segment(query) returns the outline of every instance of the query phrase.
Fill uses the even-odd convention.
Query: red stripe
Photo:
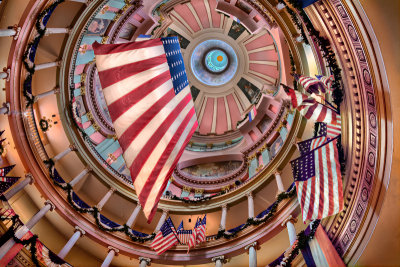
[[[322,109],[317,119],[317,121],[322,122],[324,121],[327,115],[328,109],[326,107],[322,106]],[[333,114],[332,115],[333,117]]]
[[[189,122],[195,113],[194,107],[192,108],[180,125],[174,134],[174,135],[167,146],[163,152],[156,165],[152,171],[142,190],[139,195],[139,197],[144,204],[147,200],[152,188],[153,188],[154,184],[157,180],[158,176],[176,145]]]
[[[128,148],[135,138],[138,136],[142,129],[144,129],[157,114],[176,96],[172,87],[169,92],[156,102],[144,113],[134,122],[129,126],[121,136],[119,140],[121,147],[124,151]]]
[[[112,85],[125,79],[137,74],[148,70],[152,68],[163,64],[167,62],[165,54],[163,54],[156,57],[151,58],[119,66],[105,70],[99,72],[99,76],[101,84],[104,89],[111,85]],[[134,86],[134,84],[131,85]]]
[[[313,114],[315,110],[318,106],[318,104],[314,104],[314,105],[308,107],[307,111],[304,116],[305,118],[310,119]]]
[[[158,39],[153,39],[144,41],[136,42],[132,42],[117,44],[99,44],[96,40],[92,45],[95,55],[104,55],[108,54],[124,52],[126,51],[144,48],[152,47],[162,45],[162,42],[160,38],[156,38]]]
[[[134,105],[139,102],[145,97],[152,92],[157,89],[166,82],[171,79],[169,70],[156,77],[155,77],[138,87],[134,89],[114,102],[112,104],[108,105],[108,109],[113,121],[116,121],[122,114],[126,112]],[[160,106],[160,110],[165,104]],[[169,93],[173,93],[172,89]]]
[[[324,207],[324,182],[325,176],[324,178],[323,161],[323,157],[321,149],[318,150],[319,164],[319,168],[320,186],[319,184],[320,190],[319,202],[318,213],[318,218],[322,218]]]
[[[179,152],[178,152],[177,156],[165,178],[165,179],[160,191],[159,191],[157,197],[156,195],[155,203],[148,218],[148,223],[150,223],[154,215],[157,210],[157,204],[168,182],[169,178],[174,170],[176,165],[180,158],[186,146],[189,142],[193,134],[197,128],[198,124],[197,119],[193,126],[183,144]]]
[[[308,183],[311,183],[311,189],[310,200],[310,204],[308,210],[307,219],[311,219],[313,214],[314,205],[318,204],[317,203],[317,200],[315,198],[315,190],[316,178],[315,176],[309,179],[308,178]]]
[[[152,136],[150,136],[146,143],[141,150],[139,156],[135,158],[130,167],[132,181],[134,181],[145,163],[152,152],[161,139],[165,134],[181,112],[184,107],[192,100],[190,93],[189,92],[187,96],[182,99],[180,103],[174,107],[174,108],[161,124],[154,132]],[[146,184],[150,181],[147,179]]]

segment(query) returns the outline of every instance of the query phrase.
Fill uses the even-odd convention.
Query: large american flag
[[[93,44],[99,76],[110,115],[123,152],[124,159],[130,171],[135,190],[148,221],[150,223],[157,208],[158,202],[168,182],[170,176],[192,135],[198,126],[197,120],[179,44],[177,37],[168,37],[143,41],[119,44]]]
[[[301,206],[303,221],[309,220],[320,219],[339,213],[343,208],[343,203],[342,180],[338,155],[337,146],[338,136],[328,142],[295,160],[291,161],[291,164],[297,191],[298,199]]]
[[[300,112],[306,119],[310,119],[319,122],[323,122],[331,124],[339,124],[340,116],[335,110],[318,102],[313,98],[307,95],[294,90],[290,88],[286,87],[285,90],[290,98],[293,107],[300,111]]]
[[[327,142],[328,141],[336,137],[341,134],[341,124],[340,115],[339,117],[338,124],[319,123],[318,136],[301,142],[297,143],[301,156],[302,155],[306,154]]]
[[[179,243],[176,230],[170,217],[164,222],[164,223],[160,229],[160,230],[156,235],[151,245],[151,247],[157,252],[158,256],[173,246]]]

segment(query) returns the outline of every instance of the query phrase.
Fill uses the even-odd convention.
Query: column
[[[82,172],[81,170],[81,174],[80,172],[71,182],[68,183],[72,186],[76,185],[85,175],[91,171],[91,168],[90,167],[86,167]]]
[[[96,206],[98,208],[99,212],[110,198],[115,191],[117,189],[113,188],[110,188],[109,190],[99,202]]]
[[[10,75],[10,71],[9,67],[7,70],[7,68],[3,68],[3,70],[4,71],[0,72],[0,78],[5,80],[8,81],[9,81]]]
[[[81,236],[85,234],[85,231],[82,229],[76,226],[75,229],[74,233],[65,245],[58,254],[58,256],[62,259],[64,259],[66,255],[67,255],[78,240]]]
[[[56,62],[51,62],[39,64],[35,65],[34,69],[37,71],[37,70],[41,70],[49,68],[54,67],[60,66],[61,62],[62,61],[54,61]]]
[[[247,194],[248,202],[248,218],[254,218],[254,201],[253,197],[252,192],[251,192]]]
[[[278,190],[278,194],[285,191],[282,181],[281,175],[280,175],[281,173],[277,171],[274,175],[275,175],[275,179],[277,184]]]
[[[227,206],[228,205],[224,204],[221,206],[222,210],[220,225],[220,230],[225,230],[226,228],[226,222],[227,210]]]
[[[45,34],[46,36],[52,34],[68,34],[70,33],[70,29],[68,28],[47,28]]]
[[[59,87],[57,87],[49,91],[39,94],[35,96],[34,97],[34,101],[36,102],[40,99],[50,95],[59,93],[60,91]]]
[[[4,197],[8,200],[20,191],[26,186],[29,184],[33,184],[34,180],[33,175],[29,173],[25,175],[25,179],[21,181],[17,184],[10,188],[4,195]]]
[[[102,267],[108,267],[110,264],[115,255],[117,255],[119,251],[119,250],[111,246],[108,246],[109,251],[108,252],[108,253],[101,266]]]
[[[212,262],[215,262],[215,267],[222,267],[224,262],[224,256],[216,256],[218,257],[213,257],[212,260]]]
[[[138,266],[143,267],[150,266],[151,262],[151,259],[150,258],[140,257],[139,258],[139,263],[140,265]]]
[[[126,224],[129,227],[133,227],[133,226],[135,222],[139,212],[140,212],[141,207],[140,203],[137,203],[137,205],[127,221]]]
[[[154,232],[156,232],[154,233],[158,232],[164,223],[168,214],[168,210],[163,210],[162,216],[161,217],[158,223]]]
[[[9,115],[10,109],[10,103],[3,103],[3,105],[4,106],[0,107],[0,114],[2,114]]]
[[[72,143],[70,146],[69,144],[69,147],[55,156],[54,155],[53,160],[54,164],[56,162],[68,154],[68,153],[73,151],[74,149],[75,151],[75,147]]]
[[[285,226],[286,225],[289,237],[290,245],[291,246],[293,245],[297,238],[297,236],[295,228],[293,222],[296,223],[297,221],[297,219],[293,218],[291,214],[289,217],[285,219],[281,226]]]
[[[55,208],[54,204],[48,200],[45,202],[45,206],[40,209],[27,223],[18,229],[15,233],[15,237],[19,239],[21,239],[38,221],[50,210],[54,210]],[[9,250],[13,247],[15,243],[14,239],[11,238],[0,247],[0,259],[4,257]]]
[[[256,241],[250,244],[245,247],[245,250],[248,250],[249,258],[249,267],[257,267],[257,256],[256,251],[257,247],[257,243]]]
[[[15,41],[18,37],[19,33],[21,29],[21,27],[19,27],[16,25],[12,26],[10,26],[6,29],[0,29],[0,37],[14,37]]]

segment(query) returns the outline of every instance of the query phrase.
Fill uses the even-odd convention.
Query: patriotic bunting
[[[197,128],[198,124],[184,65],[179,42],[177,37],[166,37],[136,42],[117,44],[93,44],[97,67],[101,84],[110,115],[123,152],[123,156],[130,171],[135,190],[147,219],[150,223],[155,213],[159,200],[177,163],[192,135]]]
[[[343,203],[342,180],[340,169],[340,165],[338,157],[337,144],[338,136],[328,142],[295,160],[291,161],[291,164],[298,196],[298,200],[302,208],[303,221],[309,220],[320,219],[339,213],[343,208]]]

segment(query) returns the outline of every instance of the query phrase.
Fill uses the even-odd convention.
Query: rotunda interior
[[[0,80],[0,153],[0,199],[0,266],[257,266],[310,266],[310,257],[317,266],[331,265],[333,260],[349,266],[396,266],[400,263],[399,160],[399,138],[395,137],[400,124],[398,77],[400,36],[399,1],[353,0],[0,0]],[[183,80],[184,87],[190,92],[198,125],[190,139],[183,143],[181,156],[173,159],[171,172],[164,176],[154,217],[149,220],[136,183],[144,174],[131,166],[151,160],[158,143],[157,132],[164,124],[151,119],[153,115],[167,119],[167,114],[152,115],[152,105],[162,99],[160,95],[146,93],[149,78],[139,73],[125,79],[125,87],[145,88],[132,97],[148,101],[135,107],[148,121],[132,121],[128,133],[120,133],[122,110],[109,99],[117,99],[120,93],[105,79],[96,48],[100,45],[129,45],[156,39],[167,40],[178,39],[180,50],[165,51],[166,58],[181,54],[185,70],[168,76],[172,81]],[[296,107],[292,92],[313,98],[312,104],[326,109],[340,119],[338,134],[326,143],[336,144],[328,165],[314,164],[327,177],[339,179],[334,185],[327,183],[305,189],[298,177],[297,160],[306,158],[302,145],[305,141],[330,134],[321,118],[322,111],[310,111],[307,103]],[[171,236],[178,241],[160,254],[153,243],[166,234],[165,226],[171,221],[178,231]],[[297,75],[312,77],[322,86],[323,77],[331,77],[327,91],[322,94],[311,92]],[[322,217],[309,217],[303,205],[314,205],[314,193],[321,203],[323,193],[328,202],[328,207],[307,211]],[[204,239],[197,242],[200,225],[204,222]],[[135,62],[139,59],[120,55],[119,61]],[[341,197],[332,196],[327,186],[336,188]],[[307,253],[306,249],[325,255],[325,259]],[[134,139],[138,139],[131,152],[126,149]],[[133,129],[148,127],[136,136]],[[301,189],[312,197],[304,200]],[[119,73],[113,79],[122,80]]]

